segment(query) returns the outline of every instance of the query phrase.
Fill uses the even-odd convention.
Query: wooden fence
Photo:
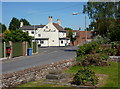
[[[10,43],[1,42],[0,45],[0,58],[6,58],[6,47],[11,47],[11,55],[10,56],[11,58],[16,57],[23,56],[27,56],[27,50],[28,48],[32,48],[33,52],[32,50],[33,55],[34,53],[38,53],[38,46],[36,42],[31,42],[30,44],[27,42],[8,42]]]

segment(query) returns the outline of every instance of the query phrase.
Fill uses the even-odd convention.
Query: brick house
[[[74,45],[77,46],[75,45],[80,45],[86,42],[86,41],[89,42],[92,40],[92,31],[83,31],[77,30],[73,30],[73,37],[75,38]],[[67,31],[67,37],[68,35],[69,31],[68,33]],[[69,44],[72,45],[72,42]]]

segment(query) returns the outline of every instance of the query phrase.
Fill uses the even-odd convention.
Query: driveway
[[[77,47],[49,47],[45,48],[39,48],[39,53],[37,55],[29,56],[22,57],[18,58],[15,58],[15,60],[7,61],[3,62],[2,65],[2,72],[3,74],[17,71],[21,70],[35,66],[39,65],[50,64],[54,62],[55,62],[67,59],[71,59],[76,57],[76,51]]]

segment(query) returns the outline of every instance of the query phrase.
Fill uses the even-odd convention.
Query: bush
[[[108,48],[110,49],[106,48],[101,47],[97,48],[96,49],[96,53],[105,53],[106,55],[113,56],[117,54],[117,49],[113,48]]]
[[[104,54],[89,54],[85,56],[81,56],[77,58],[77,62],[78,61],[80,65],[85,66],[93,65],[96,66],[107,66],[108,64],[107,59],[110,57],[108,55]]]
[[[106,37],[103,37],[99,35],[95,36],[97,37],[94,37],[93,41],[98,43],[101,44],[106,44],[110,43],[110,39]]]
[[[89,44],[85,44],[81,46],[79,46],[79,49],[77,51],[77,56],[82,56],[88,54],[90,54],[94,48],[95,49],[97,46],[98,48],[98,43],[96,42],[90,42]]]
[[[93,71],[87,68],[83,68],[79,70],[75,75],[73,79],[73,82],[71,83],[78,85],[96,85],[98,83],[98,79]]]

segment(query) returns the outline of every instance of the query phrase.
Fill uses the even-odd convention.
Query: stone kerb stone
[[[73,66],[75,63],[75,59],[71,59],[69,60],[65,60],[58,62],[57,62],[50,64],[39,66],[34,67],[23,70],[20,71],[7,74],[3,74],[2,77],[2,85],[3,89],[6,89],[12,87],[18,86],[18,85],[26,83],[31,81],[38,80],[41,78],[45,78],[45,77],[48,73],[50,70],[56,70],[54,69],[59,70],[64,70],[71,66]]]
[[[120,56],[109,56],[109,60],[113,62],[120,62]]]

